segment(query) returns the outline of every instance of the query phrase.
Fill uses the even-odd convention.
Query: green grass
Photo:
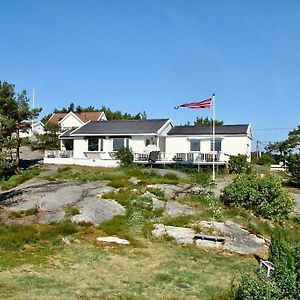
[[[51,225],[4,225],[0,226],[0,250],[8,251],[16,251],[24,249],[26,246],[44,242],[49,243],[55,243],[58,241],[59,237],[69,235],[79,231],[79,227],[71,222],[64,222]]]
[[[84,167],[80,166],[75,166],[69,167],[60,167],[57,172],[50,176],[44,177],[47,179],[52,181],[57,180],[73,180],[85,182],[90,181],[106,180],[111,181],[109,185],[117,188],[122,187],[128,186],[128,181],[131,177],[135,177],[142,181],[141,182],[140,185],[151,184],[163,183],[170,184],[177,184],[180,182],[186,182],[186,180],[179,180],[177,176],[173,174],[168,174],[161,176],[152,171],[144,170],[138,167],[128,168],[121,167],[117,168]]]
[[[7,180],[4,180],[0,181],[0,190],[3,191],[10,189],[35,177],[39,175],[41,171],[39,168],[33,168],[21,172],[20,174],[10,176]]]
[[[37,215],[39,211],[37,207],[32,207],[34,208],[31,208],[27,210],[19,211],[15,211],[11,212],[9,216],[13,219],[17,219],[21,218],[25,216]]]

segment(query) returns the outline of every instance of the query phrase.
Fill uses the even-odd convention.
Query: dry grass
[[[143,240],[144,248],[127,247],[112,247],[101,244],[90,243],[86,240],[79,239],[74,241],[70,246],[66,246],[50,256],[48,260],[41,263],[31,263],[29,258],[21,265],[12,269],[8,269],[0,273],[0,291],[12,299],[72,299],[183,299],[209,299],[214,293],[228,289],[232,278],[240,276],[240,272],[248,270],[256,263],[252,257],[237,256],[219,252],[208,252],[192,247],[182,247],[169,242],[159,242]],[[180,283],[188,285],[188,289],[181,289],[175,286]]]

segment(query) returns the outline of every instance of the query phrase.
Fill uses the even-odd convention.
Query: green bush
[[[272,276],[273,279],[280,290],[283,297],[283,299],[295,299],[297,293],[296,284],[295,264],[292,249],[290,245],[287,241],[285,232],[280,227],[276,227],[272,235],[271,240],[271,244],[269,248],[269,259],[274,265],[274,272]]]
[[[229,172],[235,174],[239,174],[248,173],[251,171],[251,167],[249,163],[248,161],[247,163],[247,156],[245,155],[239,154],[235,156],[234,155],[230,156],[228,164],[229,164]]]
[[[117,159],[120,160],[120,165],[125,167],[129,167],[133,165],[133,161],[134,157],[133,151],[130,148],[126,147],[122,147],[117,151],[116,156]]]
[[[264,272],[257,272],[255,277],[244,274],[239,285],[234,292],[234,300],[283,300],[282,296],[280,291],[276,285],[272,280],[269,280]]]
[[[273,156],[274,155],[272,155],[268,153],[262,153],[262,155],[256,159],[256,163],[259,165],[270,165],[276,163],[276,161]]]
[[[243,208],[251,210],[257,215],[262,216],[268,219],[272,219],[276,221],[282,221],[288,218],[288,214],[293,210],[295,204],[292,198],[282,187],[280,179],[274,176],[270,175],[262,177],[257,174],[250,175],[242,175],[236,178],[234,182],[225,187],[222,194],[221,199],[225,204],[235,208]]]
[[[299,188],[300,186],[300,154],[290,154],[287,158],[287,168],[290,173],[295,180]]]
[[[211,172],[212,171],[207,170],[203,171],[205,170],[200,169],[199,172],[193,172],[191,176],[192,176],[192,179],[195,183],[200,185],[204,187],[212,185]]]

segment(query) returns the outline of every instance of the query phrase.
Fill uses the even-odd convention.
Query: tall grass
[[[41,171],[39,168],[34,168],[24,171],[20,174],[13,175],[8,178],[8,179],[0,181],[0,190],[4,191],[12,188],[33,178],[39,175]]]

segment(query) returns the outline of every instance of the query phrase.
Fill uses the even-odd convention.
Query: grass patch
[[[156,196],[160,199],[164,199],[165,195],[163,190],[158,188],[147,188],[147,191]]]
[[[65,209],[66,217],[70,217],[80,214],[80,212],[78,208],[73,206],[71,207],[69,207]]]
[[[62,222],[57,224],[49,225],[4,225],[0,226],[0,251],[3,250],[16,251],[24,249],[26,245],[36,244],[39,242],[43,243],[46,242],[46,244],[57,243],[59,239],[59,237],[69,235],[79,231],[79,227],[77,225],[70,222]]]
[[[37,215],[39,211],[37,207],[32,207],[34,208],[31,208],[27,210],[19,211],[15,211],[11,212],[9,216],[11,217],[9,218],[16,219],[21,218],[25,216]]]
[[[0,190],[5,191],[17,186],[39,175],[41,171],[40,170],[39,168],[33,168],[21,172],[21,174],[13,175],[8,178],[8,179],[0,181]]]
[[[120,204],[126,207],[130,207],[129,206],[136,197],[137,199],[138,194],[137,193],[133,193],[132,191],[125,188],[117,191],[111,192],[106,193],[102,195],[102,198],[105,199],[113,199],[119,203]]]

